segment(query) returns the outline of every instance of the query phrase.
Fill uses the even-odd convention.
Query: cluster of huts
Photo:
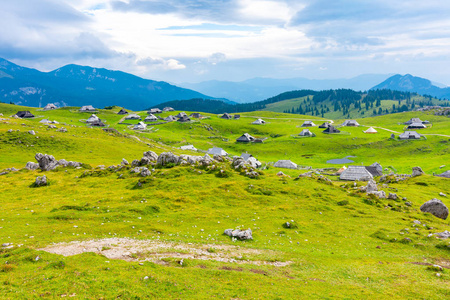
[[[170,107],[166,107],[161,111],[160,109],[156,108],[151,109],[147,112],[148,116],[144,120],[144,122],[140,122],[133,127],[134,130],[145,130],[148,125],[144,123],[155,122],[159,120],[165,122],[169,122],[176,121],[182,123],[189,122],[193,120],[190,118],[195,118],[200,119],[205,117],[199,113],[192,113],[189,117],[185,112],[181,112],[174,116],[170,115],[165,118],[155,116],[154,114],[158,114],[164,112],[170,111],[174,111],[174,109]],[[141,117],[136,114],[132,114],[124,119],[133,120],[141,120]]]
[[[233,115],[233,116],[227,113],[225,113],[219,118],[226,119],[240,119],[240,115],[237,114]]]

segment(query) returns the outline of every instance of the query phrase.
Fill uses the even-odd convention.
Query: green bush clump
[[[348,205],[349,203],[349,201],[347,200],[344,200],[337,202],[337,205],[342,206]]]
[[[59,261],[51,263],[44,269],[65,269],[66,265],[64,261]]]

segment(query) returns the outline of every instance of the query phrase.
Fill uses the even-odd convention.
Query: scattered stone
[[[420,225],[423,224],[418,220],[414,220],[413,223]]]
[[[156,161],[158,160],[158,156],[155,152],[151,151],[148,151],[143,153],[143,156],[149,159],[149,161],[157,162]]]
[[[277,174],[277,176],[282,177],[286,175],[281,171],[280,170]]]
[[[440,191],[439,195],[444,197],[448,196],[447,195],[441,192]]]
[[[441,165],[439,168],[441,169],[445,167],[447,165]]]
[[[11,133],[14,131],[11,129],[10,129],[6,132]]]
[[[38,187],[45,186],[49,183],[47,183],[47,178],[44,174],[43,176],[38,176],[35,181],[35,186]]]
[[[376,196],[377,197],[381,199],[385,199],[386,197],[386,193],[383,191],[373,191],[375,192],[368,193],[366,194],[371,194]]]
[[[372,193],[378,191],[378,189],[377,185],[375,181],[371,179],[370,181],[369,179],[367,186],[363,187],[361,187],[361,190],[366,192],[368,193]]]
[[[412,175],[410,176],[414,177],[419,176],[425,174],[421,168],[419,167],[413,167],[412,170]]]
[[[242,240],[254,239],[252,237],[252,233],[251,229],[244,230],[234,229],[236,230],[230,229],[226,229],[223,234]]]
[[[138,167],[140,165],[140,161],[136,159],[132,161],[131,166],[134,167]]]
[[[35,131],[31,130],[27,132],[30,133],[28,134],[35,135]]]
[[[312,177],[312,172],[310,171],[299,175],[298,178],[305,177]]]
[[[157,159],[157,164],[163,166],[170,164],[174,164],[175,165],[179,164],[179,157],[170,152],[164,152],[159,155]]]
[[[388,199],[397,200],[398,198],[397,194],[395,193],[389,193],[388,195]]]
[[[448,216],[449,212],[448,208],[445,205],[441,200],[435,198],[433,199],[428,201],[423,204],[419,209],[423,212],[428,212],[432,214],[437,217],[445,220]]]
[[[412,203],[410,202],[405,202],[405,205],[408,206],[412,206]]]
[[[61,132],[65,132],[63,133],[67,132],[67,129],[63,127],[62,127],[56,131]]]
[[[149,169],[144,167],[141,171],[140,174],[142,177],[146,177],[151,175],[151,173]]]
[[[433,234],[442,239],[445,239],[450,238],[450,232],[446,230],[443,232]]]
[[[121,164],[121,165],[126,166],[124,165],[129,165],[129,162],[124,158],[123,157]]]
[[[37,170],[39,168],[39,164],[37,163],[31,162],[27,162],[26,166],[25,167],[26,169],[31,170]]]
[[[51,124],[47,126],[49,127],[47,128],[52,129],[56,129],[57,127],[55,125]]]

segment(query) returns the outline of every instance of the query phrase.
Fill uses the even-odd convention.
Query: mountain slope
[[[341,79],[319,80],[300,78],[281,79],[265,78],[254,78],[239,82],[223,81],[214,80],[197,83],[183,83],[179,85],[193,89],[205,94],[212,94],[218,97],[223,97],[240,103],[253,102],[273,96],[281,93],[287,91],[305,89],[320,90],[346,88],[356,90],[367,90],[376,84],[386,79],[390,75],[382,74],[366,74],[348,79]]]
[[[144,79],[124,72],[76,65],[68,65],[47,73],[32,69],[22,67],[0,58],[0,101],[32,106],[43,106],[50,102],[55,102],[62,106],[68,105],[77,106],[90,104],[96,107],[102,107],[112,105],[124,106],[131,109],[143,109],[167,101],[179,99],[206,98],[210,97],[195,91],[178,87],[165,82]]]
[[[430,80],[410,75],[411,74],[401,75],[397,74],[387,79],[381,83],[373,87],[372,90],[379,89],[386,89],[397,90],[401,91],[414,92],[425,95],[430,95],[434,97],[450,99],[450,87],[441,88],[434,85]]]

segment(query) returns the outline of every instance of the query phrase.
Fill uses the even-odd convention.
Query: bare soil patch
[[[38,249],[44,251],[65,256],[71,256],[88,252],[92,252],[103,255],[109,259],[119,259],[129,261],[151,261],[157,263],[162,263],[164,259],[170,258],[185,259],[212,260],[228,263],[263,265],[270,265],[280,267],[286,266],[293,263],[289,261],[285,262],[277,261],[251,260],[242,259],[243,256],[247,257],[252,255],[269,254],[270,251],[246,248],[232,245],[202,244],[181,243],[150,240],[140,240],[125,238],[108,238],[99,240],[77,241],[66,243],[53,244],[44,248]]]

